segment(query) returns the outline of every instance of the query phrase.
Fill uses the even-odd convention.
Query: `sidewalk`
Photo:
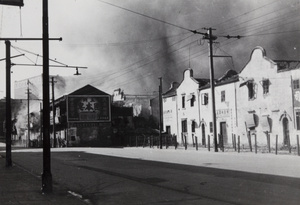
[[[3,205],[39,205],[41,204],[46,205],[50,205],[54,204],[59,205],[76,205],[87,204],[80,200],[80,199],[68,194],[67,190],[64,190],[60,187],[53,183],[53,188],[54,192],[51,194],[41,194],[41,178],[37,178],[21,168],[15,165],[9,168],[5,167],[6,159],[0,156],[0,204]]]

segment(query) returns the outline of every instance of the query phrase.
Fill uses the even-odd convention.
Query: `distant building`
[[[55,100],[55,105],[56,115],[59,119],[57,124],[55,125],[58,142],[60,140],[67,140],[67,146],[109,146],[113,145],[113,140],[112,136],[113,132],[112,128],[111,103],[111,96],[108,94],[90,85],[87,85],[67,95],[61,97]]]
[[[136,126],[141,127],[148,125],[149,121],[154,121],[154,123],[158,126],[159,113],[158,100],[158,96],[153,95],[139,94],[125,94],[120,88],[113,91],[112,100],[113,105],[121,107],[131,107],[133,110],[133,115],[134,117],[140,119],[136,121],[135,122]]]

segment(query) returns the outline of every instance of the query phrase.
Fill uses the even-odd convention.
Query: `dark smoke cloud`
[[[145,43],[113,46],[95,46],[71,47],[70,51],[77,53],[76,59],[90,68],[82,75],[66,82],[66,92],[70,92],[87,84],[91,84],[102,90],[111,94],[114,89],[121,88],[127,93],[149,93],[158,90],[159,77],[163,77],[164,89],[169,88],[169,84],[174,81],[180,82],[182,78],[182,72],[189,67],[193,68],[195,77],[209,77],[209,64],[207,42],[203,41],[201,35],[192,37],[170,48],[174,43],[183,39],[187,34],[171,38],[166,38],[187,31],[133,14],[107,5],[99,4],[98,6],[111,11],[104,17],[95,12],[90,12],[91,16],[80,20],[85,23],[84,19],[88,19],[94,23],[74,32],[73,25],[68,25],[68,31],[74,41],[87,42],[109,43],[114,42],[129,42],[150,39],[164,38],[162,40]],[[256,1],[234,0],[214,0],[210,1],[186,0],[170,0],[138,1],[133,0],[129,1],[111,1],[113,3],[138,12],[190,29],[198,29],[203,32],[202,27],[212,27],[216,29],[215,34],[229,35],[243,35],[269,33],[275,33],[299,29],[299,21],[287,24],[292,17],[286,17],[286,19],[278,19],[278,23],[270,25],[266,23],[261,30],[253,30],[253,24],[262,22],[266,22],[279,16],[298,11],[299,7],[296,0],[281,1],[275,2],[271,0]],[[268,58],[274,59],[299,60],[299,34],[288,33],[279,35],[274,34],[250,37],[237,40],[227,40],[223,38],[218,39],[219,45],[215,45],[214,50],[217,54],[232,55],[233,59],[214,59],[216,79],[229,69],[241,70],[250,58],[251,51],[257,46],[261,46],[266,49]],[[171,52],[191,42],[191,47],[188,46],[176,52]],[[270,12],[274,12],[261,18],[257,17]],[[297,13],[293,18],[300,18]],[[239,25],[241,29],[232,26]],[[152,56],[160,50],[159,54]]]

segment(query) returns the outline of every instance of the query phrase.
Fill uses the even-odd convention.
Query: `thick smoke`
[[[207,41],[202,40],[202,35],[195,35],[187,40],[182,40],[189,35],[187,31],[119,9],[110,7],[106,5],[102,7],[115,11],[106,18],[96,21],[94,27],[99,28],[97,32],[91,33],[84,29],[80,32],[73,34],[85,41],[93,39],[100,43],[107,43],[107,46],[100,46],[80,48],[78,59],[85,58],[85,62],[89,62],[88,70],[85,74],[68,81],[66,92],[70,92],[85,85],[90,84],[110,94],[119,87],[127,93],[151,93],[158,90],[159,77],[163,78],[164,90],[168,89],[171,82],[175,81],[180,82],[182,78],[182,72],[189,67],[193,68],[195,77],[204,78],[209,78],[209,62]],[[281,32],[295,30],[299,27],[300,21],[295,21],[299,16],[298,12],[299,4],[296,0],[280,1],[275,2],[271,0],[257,1],[234,0],[224,2],[223,0],[203,1],[192,0],[186,1],[132,1],[117,2],[116,4],[132,10],[185,28],[205,32],[202,27],[214,27],[214,35],[235,35],[250,36],[245,38],[228,40],[225,38],[219,37],[214,45],[214,53],[222,55],[229,55],[233,58],[214,58],[216,79],[230,69],[241,70],[248,61],[252,50],[257,46],[261,46],[266,49],[268,58],[274,59],[299,60],[299,39],[295,33],[275,34]],[[123,44],[122,42],[134,42],[152,39],[153,41]],[[120,42],[118,45],[111,46],[110,42]],[[180,44],[172,45],[181,40]],[[95,14],[95,18],[100,17]]]

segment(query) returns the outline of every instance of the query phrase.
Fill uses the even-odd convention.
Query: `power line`
[[[184,32],[186,33],[181,33],[176,35],[168,36],[160,38],[151,39],[145,40],[129,41],[121,42],[117,42],[99,43],[84,43],[80,44],[72,43],[63,43],[63,45],[86,46],[98,46],[96,47],[105,46],[118,46],[142,44],[149,43],[157,41],[165,40],[167,39],[176,37],[190,33],[191,32]]]
[[[194,32],[196,31],[191,30],[181,26],[173,24],[174,23],[171,23],[155,18],[138,12],[122,7],[111,3],[100,0],[98,0],[98,1],[111,6],[127,11],[138,15],[141,16],[157,21],[168,25],[182,29],[187,31]]]
[[[119,76],[116,77],[118,77],[122,76],[127,73],[131,71],[135,68],[132,68],[130,67],[132,67],[141,62],[145,60],[149,61],[136,68],[134,69],[140,68],[144,66],[149,64],[150,63],[162,58],[163,57],[168,54],[175,52],[178,50],[182,49],[183,48],[187,46],[185,46],[171,52],[166,52],[162,53],[162,55],[157,58],[153,60],[148,60],[149,59],[161,53],[164,50],[159,50],[159,51],[147,57],[132,64],[122,69],[123,70],[129,70],[122,74],[121,74],[120,73],[120,70],[114,72],[109,74],[105,78],[109,77],[115,74],[119,74]],[[181,42],[191,37],[193,34],[185,38],[180,40],[175,43],[171,45],[166,49],[168,49],[175,45],[176,45]]]
[[[253,21],[260,18],[264,17],[279,11],[282,10],[289,8],[291,6],[286,6],[288,7],[284,7],[274,11],[272,11],[268,13],[261,15],[252,19],[244,21],[236,25],[234,25],[226,29],[227,30],[232,30],[232,28],[236,27],[242,24],[249,23],[247,22]],[[297,5],[300,3],[298,2],[296,3],[292,5]]]
[[[287,33],[300,32],[300,30],[293,30],[289,31],[283,31],[281,32],[267,33],[256,34],[248,35],[243,36],[245,37],[260,36],[267,35],[274,35]]]
[[[272,1],[272,2],[259,7],[253,10],[246,12],[242,14],[228,19],[224,21],[213,26],[214,27],[216,27],[220,25],[230,21],[234,19],[236,19],[249,14],[253,12],[268,6],[275,3],[279,2],[281,0],[276,0],[278,1]]]

